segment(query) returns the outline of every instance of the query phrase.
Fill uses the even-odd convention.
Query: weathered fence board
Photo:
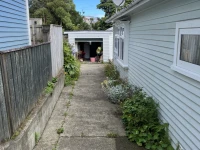
[[[31,28],[31,30],[32,44],[36,44],[49,41],[51,42],[51,48],[52,66],[52,76],[55,77],[57,76],[63,67],[64,62],[63,50],[63,33],[62,26],[51,24],[50,26],[48,25],[37,25],[29,27]]]
[[[6,110],[5,99],[4,93],[3,86],[2,78],[1,69],[0,70],[0,141],[2,141],[2,140],[10,137],[9,125],[8,124],[8,119]],[[0,68],[1,68],[1,62],[0,64]]]
[[[17,129],[24,120],[35,105],[37,101],[43,90],[52,76],[52,67],[51,56],[50,43],[46,43],[39,45],[35,46],[31,46],[16,50],[10,51],[6,51],[0,52],[1,67],[0,78],[0,136],[0,140],[10,137]],[[1,73],[2,75],[2,81],[1,78]]]
[[[64,62],[63,49],[63,35],[62,26],[54,25],[51,24],[50,27],[50,33],[51,49],[52,65],[52,76],[55,77],[57,76],[60,71],[63,67]]]

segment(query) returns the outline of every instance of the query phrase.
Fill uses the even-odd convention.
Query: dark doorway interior
[[[102,42],[92,42],[90,46],[90,57],[96,57],[97,56],[96,52],[97,48],[102,46]]]

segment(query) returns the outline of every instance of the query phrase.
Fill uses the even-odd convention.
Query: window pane
[[[200,65],[200,35],[188,35],[184,34],[186,35],[181,35],[181,41],[180,56],[180,60],[188,62],[193,64]]]
[[[117,38],[115,38],[115,49],[117,49]]]
[[[117,39],[117,45],[118,49],[117,47],[118,51],[118,57],[120,55],[119,52],[120,47],[119,46],[119,39]]]
[[[123,61],[124,49],[124,39],[121,39],[121,58]]]

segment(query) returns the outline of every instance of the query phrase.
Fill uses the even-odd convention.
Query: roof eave
[[[146,3],[152,0],[136,0],[130,4],[125,8],[120,11],[108,19],[107,18],[106,23],[114,22],[116,20],[127,15],[128,15],[132,12],[138,8],[142,6]]]

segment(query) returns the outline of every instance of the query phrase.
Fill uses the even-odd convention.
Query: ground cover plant
[[[66,42],[64,42],[64,67],[66,76],[65,77],[65,86],[74,84],[74,81],[78,80],[80,73],[80,62],[72,55],[71,46]]]
[[[142,89],[131,85],[119,78],[119,74],[117,70],[114,65],[111,63],[105,66],[105,74],[107,78],[102,84],[103,91],[106,93],[109,99],[112,103],[116,103],[121,104],[122,112],[123,113],[122,118],[123,123],[124,123],[127,135],[130,141],[135,142],[140,146],[142,146],[150,150],[173,150],[167,133],[168,125],[167,123],[162,124],[158,116],[158,110],[159,106],[152,97],[148,97]]]

